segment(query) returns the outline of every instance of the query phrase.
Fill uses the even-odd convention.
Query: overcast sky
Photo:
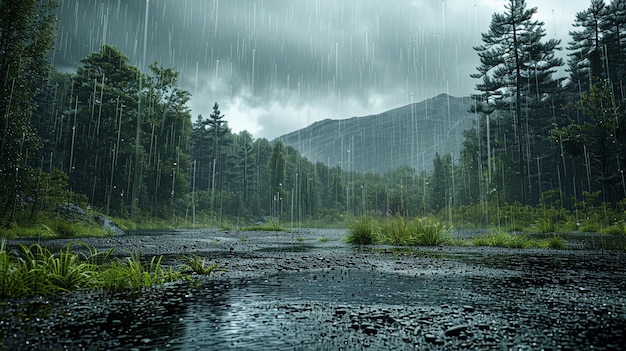
[[[81,58],[98,49],[103,42],[118,46],[137,67],[156,61],[167,67],[175,67],[181,74],[181,86],[193,94],[190,104],[194,121],[198,114],[208,117],[214,102],[218,102],[232,131],[248,130],[255,137],[273,138],[304,127],[318,120],[329,118],[337,119],[374,114],[445,93],[456,96],[472,94],[477,81],[469,77],[479,62],[473,46],[480,44],[480,33],[486,32],[494,12],[503,12],[506,0],[175,0],[61,0],[61,25],[54,62],[57,69],[74,70]],[[546,38],[562,39],[561,47],[566,48],[575,13],[589,7],[590,0],[527,0],[528,7],[538,7],[538,19],[545,22]]]

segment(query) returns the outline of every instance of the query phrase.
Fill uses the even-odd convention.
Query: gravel
[[[74,350],[171,350],[204,349],[360,350],[364,349],[423,350],[621,350],[626,344],[626,252],[580,249],[570,250],[504,249],[465,247],[404,248],[384,247],[354,248],[340,241],[346,231],[310,229],[287,232],[190,231],[150,232],[84,241],[102,251],[115,246],[115,254],[122,256],[139,249],[144,257],[163,255],[165,264],[178,265],[182,254],[193,252],[222,268],[210,278],[199,277],[192,282],[168,284],[150,289],[138,296],[100,292],[79,292],[17,300],[0,300],[0,349],[27,350],[69,349]],[[65,247],[69,240],[41,241],[49,247]]]

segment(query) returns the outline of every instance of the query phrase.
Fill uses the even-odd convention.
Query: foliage
[[[278,221],[273,221],[273,220],[264,224],[251,226],[240,228],[241,231],[273,231],[278,232],[285,231],[287,230],[283,227],[281,225]]]
[[[184,278],[183,272],[162,267],[162,256],[154,256],[146,261],[142,260],[140,252],[129,253],[129,258],[118,260],[111,256],[113,248],[102,253],[83,243],[71,242],[62,250],[55,252],[39,244],[27,245],[20,244],[17,249],[9,250],[4,239],[0,244],[0,298],[15,298],[25,296],[49,295],[58,292],[85,289],[103,289],[114,292],[139,292],[148,287]],[[201,274],[208,274],[217,267],[216,263],[208,266],[195,255],[185,257],[186,266]],[[79,245],[80,249],[75,251],[74,247]]]
[[[546,240],[546,246],[551,249],[565,249],[567,245],[565,241],[561,236],[554,234]]]
[[[413,221],[413,229],[416,245],[431,246],[436,246],[451,243],[451,239],[448,234],[449,228],[437,219],[433,217],[425,217],[423,218],[419,218]]]
[[[521,234],[511,234],[499,229],[486,235],[482,235],[471,240],[473,245],[476,246],[502,247],[507,248],[528,248],[533,246],[536,244],[528,236]]]
[[[50,65],[45,56],[54,48],[56,24],[57,19],[55,14],[58,1],[20,0],[22,1],[0,1],[0,76],[2,80],[0,87],[0,141],[0,218],[5,224],[13,222],[20,200],[25,199],[27,193],[35,191],[31,182],[33,169],[28,163],[38,151],[41,142],[31,122],[40,106],[40,98],[43,92]]]
[[[349,233],[345,240],[348,243],[356,245],[371,245],[377,243],[375,231],[376,230],[374,221],[367,217],[361,217],[353,222],[350,226]]]
[[[479,131],[480,139],[474,149],[483,150],[481,164],[486,162],[487,178],[486,189],[492,189],[495,184],[510,188],[512,181],[517,183],[517,191],[501,191],[500,195],[507,201],[519,201],[523,204],[536,203],[541,187],[541,179],[529,177],[528,160],[542,158],[545,169],[558,165],[558,155],[550,150],[546,131],[552,120],[548,118],[552,100],[557,97],[560,87],[560,81],[551,77],[564,62],[554,54],[559,48],[560,41],[554,39],[542,40],[545,36],[544,23],[534,19],[538,8],[526,8],[526,0],[508,0],[504,12],[493,14],[488,32],[482,34],[483,44],[475,48],[482,64],[477,68],[478,72],[470,76],[481,80],[475,88],[481,93],[473,110],[486,120],[485,127],[490,128],[493,119],[498,128],[486,129],[490,132]],[[494,163],[501,163],[511,170],[508,177],[501,179],[492,179],[493,175],[504,175],[499,167],[493,167]],[[543,172],[545,177],[553,173]],[[496,151],[491,158],[491,150]]]
[[[412,245],[429,246],[434,246],[451,243],[453,242],[448,234],[448,228],[434,217],[429,217],[410,219],[400,216],[391,216],[380,220],[376,220],[365,217],[363,217],[353,223],[350,229],[350,233],[346,239],[346,242],[359,245],[381,244],[385,244],[397,246],[408,246]]]
[[[539,231],[541,233],[553,233],[557,231],[557,226],[555,222],[551,219],[547,218],[540,218],[535,222],[535,226]]]
[[[183,257],[183,259],[185,266],[195,273],[199,275],[208,275],[212,273],[219,265],[216,263],[207,266],[206,259],[199,256],[195,254],[191,254]]]

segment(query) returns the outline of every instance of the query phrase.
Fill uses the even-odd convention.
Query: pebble
[[[459,325],[453,326],[445,330],[444,334],[447,336],[459,336],[460,333],[465,331],[468,329],[468,325],[462,324],[463,325]]]

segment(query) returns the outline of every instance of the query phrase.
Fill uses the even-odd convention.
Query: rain
[[[473,91],[473,81],[467,77],[479,63],[471,45],[477,45],[493,11],[501,7],[487,2],[401,1],[381,3],[376,1],[348,2],[309,1],[285,6],[281,1],[247,1],[241,2],[189,1],[176,5],[166,1],[66,1],[62,2],[60,37],[54,66],[71,70],[85,54],[97,50],[104,41],[117,46],[131,58],[131,62],[145,68],[145,58],[177,69],[181,73],[182,87],[192,92],[191,107],[194,115],[208,111],[216,99],[228,113],[231,127],[234,131],[247,130],[255,136],[271,139],[304,127],[320,119],[331,118],[338,119],[379,113],[401,106],[420,101],[445,93],[455,96],[466,96]],[[80,20],[89,17],[92,21]]]
[[[0,207],[0,347],[20,349],[364,349],[585,349],[618,350],[626,343],[626,99],[625,0],[341,0],[132,0],[0,0]]]

